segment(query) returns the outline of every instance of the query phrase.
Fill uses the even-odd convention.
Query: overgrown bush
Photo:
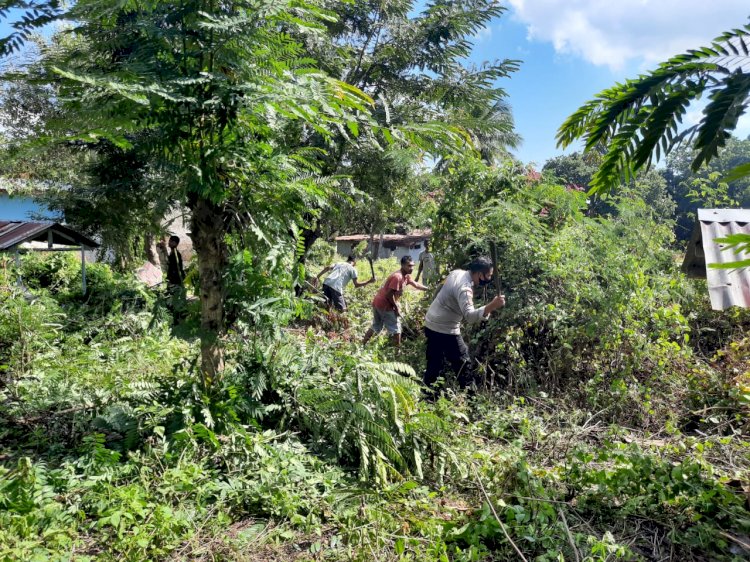
[[[436,237],[441,243],[439,259],[459,267],[478,254],[489,255],[493,243],[499,250],[498,274],[508,304],[478,329],[468,331],[485,384],[518,392],[577,392],[581,401],[608,419],[641,426],[658,425],[669,419],[678,424],[686,424],[691,414],[685,405],[713,406],[691,381],[699,373],[708,373],[707,362],[721,344],[710,344],[711,337],[726,341],[733,325],[734,337],[747,325],[747,315],[736,314],[724,320],[706,310],[706,295],[689,283],[679,271],[674,252],[671,224],[653,218],[651,208],[633,193],[612,202],[613,216],[605,220],[587,218],[585,195],[573,187],[563,188],[519,173],[511,168],[492,170],[475,163],[462,163],[447,177],[443,205],[446,222],[440,224]],[[456,208],[482,208],[479,214],[466,213],[464,221],[455,220]],[[706,345],[703,331],[709,332],[708,349],[697,349]]]
[[[74,262],[23,261],[45,282],[24,291],[13,286],[15,271],[7,267],[0,302],[0,559],[238,559],[251,552],[261,559],[474,561],[517,558],[516,547],[529,559],[662,559],[671,552],[685,560],[739,559],[749,529],[743,487],[747,479],[747,338],[730,323],[744,315],[721,317],[708,312],[676,272],[667,234],[653,224],[638,201],[622,201],[615,219],[595,222],[584,216],[579,195],[553,185],[538,184],[508,168],[480,217],[470,217],[442,250],[443,265],[489,251],[490,240],[501,249],[501,276],[509,305],[482,327],[468,331],[485,379],[494,392],[471,399],[449,392],[434,404],[422,402],[418,378],[423,355],[419,316],[430,299],[409,289],[403,299],[407,332],[398,353],[382,338],[363,348],[355,342],[369,325],[371,298],[387,275],[399,268],[395,259],[375,262],[379,283],[348,291],[350,327],[324,332],[309,321],[289,324],[313,311],[311,302],[293,298],[295,252],[284,245],[267,261],[247,250],[234,255],[227,276],[232,315],[224,375],[207,386],[195,368],[197,353],[190,317],[176,327],[160,296],[96,264],[90,293],[81,297]],[[700,326],[716,328],[699,345]],[[369,278],[369,264],[359,263],[361,279]]]

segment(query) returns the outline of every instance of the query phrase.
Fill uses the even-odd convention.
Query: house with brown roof
[[[420,253],[424,251],[424,244],[432,235],[431,229],[424,229],[405,234],[386,234],[374,236],[372,240],[369,234],[355,234],[335,237],[337,253],[343,256],[349,256],[355,247],[365,240],[367,244],[367,251],[372,253],[374,247],[379,248],[377,258],[385,258],[394,257],[399,259],[406,255],[411,256],[414,261],[418,261]]]
[[[24,251],[75,251],[81,253],[82,276],[82,292],[86,294],[86,252],[99,247],[97,242],[61,224],[52,222],[26,221],[14,221],[0,220],[0,252],[14,253],[17,265],[19,262],[19,252]],[[19,285],[23,281],[19,278]]]

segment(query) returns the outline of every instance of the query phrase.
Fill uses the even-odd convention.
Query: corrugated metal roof
[[[408,245],[425,240],[430,238],[432,233],[430,229],[412,231],[414,232],[408,234],[384,234],[382,238],[384,244]],[[336,237],[336,242],[354,242],[369,241],[371,235],[365,234],[356,234],[352,235],[347,235]],[[380,234],[374,237],[375,242],[380,241]]]
[[[690,277],[706,277],[712,308],[716,310],[723,310],[732,306],[750,308],[750,268],[726,269],[707,268],[707,264],[732,262],[750,258],[746,253],[735,254],[732,250],[723,251],[726,245],[715,242],[716,239],[739,233],[750,234],[750,209],[698,209],[698,220],[689,243],[683,267]]]
[[[51,231],[53,244],[72,246],[82,245],[91,248],[97,248],[99,244],[85,236],[73,230],[58,223],[48,222],[13,221],[0,221],[0,251],[7,250],[27,242],[48,242]]]

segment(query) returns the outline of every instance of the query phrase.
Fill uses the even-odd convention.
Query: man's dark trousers
[[[474,376],[471,359],[467,345],[459,334],[445,334],[437,332],[425,327],[424,332],[427,340],[426,353],[427,366],[424,375],[424,383],[428,386],[432,386],[443,371],[446,361],[452,370],[458,375],[458,381],[461,388],[465,388],[472,383]]]

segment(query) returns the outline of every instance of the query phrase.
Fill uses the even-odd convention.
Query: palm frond
[[[675,56],[660,65],[653,71],[607,89],[582,106],[563,123],[557,134],[558,146],[566,147],[579,138],[583,139],[587,152],[604,145],[607,149],[601,167],[592,181],[592,191],[606,192],[623,180],[627,180],[636,170],[650,166],[654,160],[666,155],[681,141],[693,137],[698,153],[693,163],[694,170],[716,156],[747,107],[750,90],[750,78],[746,69],[749,60],[748,45],[750,25],[722,34],[706,47]],[[680,128],[689,104],[705,94],[709,94],[711,101],[705,109],[702,121],[695,127]]]

